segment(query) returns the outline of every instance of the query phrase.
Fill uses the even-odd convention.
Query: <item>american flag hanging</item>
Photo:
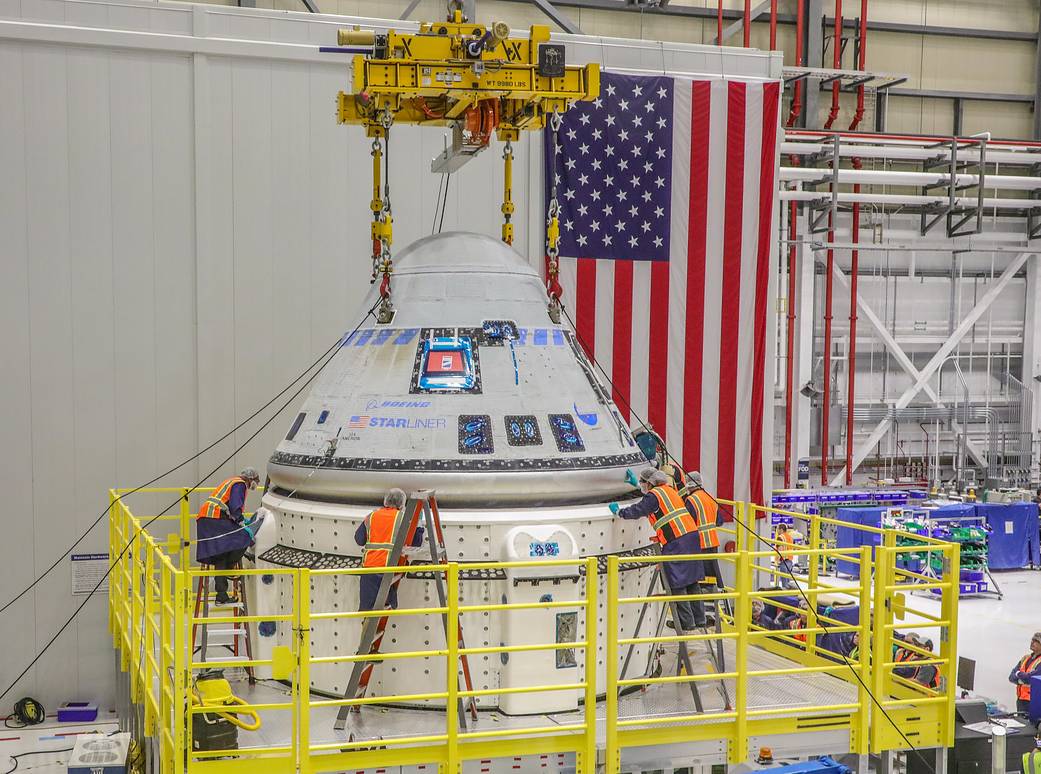
[[[560,212],[560,278],[565,308],[574,320],[580,340],[613,382],[619,411],[635,424],[626,407],[652,425],[687,471],[699,470],[716,497],[763,502],[772,481],[773,411],[767,360],[772,351],[775,241],[773,231],[776,194],[779,83],[717,79],[698,80],[602,73],[600,98],[579,103],[565,114],[557,136],[560,151],[555,160],[550,129],[545,134],[546,197],[555,174]]]

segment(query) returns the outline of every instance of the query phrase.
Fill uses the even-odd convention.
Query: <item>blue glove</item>
[[[626,482],[634,487],[638,487],[639,483],[638,479],[631,469],[627,469],[625,480]]]
[[[608,507],[611,513],[615,515],[619,514],[620,506],[615,502],[611,502]]]
[[[243,523],[242,528],[250,537],[252,541],[255,537],[252,527],[252,521],[247,522]]]

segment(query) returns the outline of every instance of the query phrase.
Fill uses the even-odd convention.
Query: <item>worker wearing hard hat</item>
[[[1034,632],[1030,642],[1030,650],[1017,664],[1010,673],[1009,681],[1016,685],[1017,711],[1024,713],[1029,712],[1031,696],[1031,678],[1035,676],[1041,676],[1041,632]]]
[[[1022,759],[1022,771],[1026,774],[1041,774],[1041,730],[1039,730],[1035,736],[1033,749],[1023,754]]]
[[[246,467],[237,475],[222,481],[204,501],[196,520],[197,541],[196,548],[196,557],[200,564],[209,565],[218,570],[231,570],[238,565],[242,557],[251,545],[259,523],[256,519],[245,520],[243,512],[248,492],[256,488],[260,480],[259,475],[253,467]],[[229,578],[225,575],[214,576],[215,601],[219,606],[238,601],[228,594]]]
[[[775,546],[779,559],[777,566],[778,570],[784,574],[779,575],[780,585],[784,588],[793,588],[797,587],[794,575],[794,553],[795,533],[786,524],[782,523],[777,525],[774,537]]]
[[[384,567],[388,566],[397,535],[401,529],[407,529],[402,546],[402,552],[397,564],[402,565],[408,564],[406,557],[422,546],[424,531],[419,525],[404,523],[407,516],[404,511],[406,496],[403,490],[394,487],[384,495],[384,506],[373,511],[360,524],[355,533],[355,542],[364,548],[362,558],[362,567]],[[374,610],[381,583],[386,575],[379,572],[360,575],[359,611]],[[384,607],[398,608],[397,586],[401,576],[399,575],[392,579]]]
[[[718,544],[715,528],[715,510],[702,506],[700,498],[695,506],[688,497],[687,502],[671,484],[668,476],[652,467],[641,471],[638,481],[630,472],[628,481],[637,484],[644,497],[634,505],[622,509],[616,502],[609,505],[611,512],[625,519],[649,518],[656,538],[664,555],[677,555],[703,553],[705,545]],[[703,564],[699,559],[663,562],[664,578],[673,594],[700,594],[699,582],[704,578]],[[671,622],[672,628],[687,630],[715,624],[706,617],[703,602],[699,601],[694,604],[680,601],[676,606],[679,621]]]

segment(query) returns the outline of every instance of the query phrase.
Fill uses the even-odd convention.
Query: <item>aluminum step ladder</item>
[[[405,546],[406,537],[418,526],[424,526],[424,536],[430,551],[431,564],[447,564],[447,556],[438,508],[433,490],[421,490],[410,494],[403,510],[407,518],[402,519],[394,536],[387,564],[388,569],[397,566]],[[379,654],[389,616],[372,616],[364,618],[357,656]],[[364,698],[375,667],[380,659],[355,661],[344,697],[356,699]],[[388,572],[383,574],[374,604],[373,610],[385,608],[391,589],[397,587],[404,575]],[[476,697],[459,698],[458,713],[461,727],[465,730],[467,709],[473,721],[477,720]],[[334,726],[335,730],[344,730],[350,713],[360,711],[360,705],[340,706]],[[438,595],[439,607],[447,608],[447,593],[444,576],[439,573],[432,573]],[[460,661],[463,683],[467,691],[473,691],[473,686],[467,656],[461,652]],[[458,628],[458,644],[461,650],[466,648],[461,624]],[[441,615],[446,637],[448,629],[447,613]]]
[[[674,595],[665,580],[662,563],[656,563],[646,597],[661,595]],[[679,627],[678,601],[670,601],[661,609],[656,626],[654,637],[661,637],[665,627],[666,611],[671,614],[677,636],[683,631]],[[725,658],[722,639],[706,641],[707,653],[714,669],[720,673],[725,672]],[[678,656],[677,673],[684,669],[689,676],[694,673],[686,640],[679,640],[678,645]],[[715,633],[721,633],[721,613],[730,613],[729,606],[720,604],[721,600],[715,599],[712,603]],[[710,554],[706,554],[705,564],[713,570],[714,590],[723,591],[719,575],[718,564]],[[641,605],[633,636],[638,638],[651,603],[647,601]],[[619,678],[625,679],[637,644],[630,642]],[[689,682],[696,711],[702,713],[704,709],[697,682]],[[721,678],[718,686],[726,711],[733,709],[725,680]],[[652,646],[643,676],[652,676],[656,647]],[[655,553],[661,555],[660,546],[655,545]]]
[[[209,648],[222,647],[231,651],[231,658],[221,658],[220,661],[242,660],[247,663],[245,670],[250,684],[255,683],[254,668],[247,664],[253,660],[253,650],[248,619],[213,624],[199,623],[192,625],[192,654],[199,653],[199,662],[207,662]],[[215,617],[241,619],[249,615],[245,581],[243,576],[233,574],[242,568],[239,562],[229,572],[229,590],[235,601],[220,606],[212,599],[216,596],[211,591],[211,576],[200,576],[198,580],[193,618],[210,618],[211,610],[215,612]],[[231,638],[214,642],[211,637]]]

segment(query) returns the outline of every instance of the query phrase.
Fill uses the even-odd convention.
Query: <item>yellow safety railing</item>
[[[320,569],[270,567],[240,571],[244,576],[270,575],[294,601],[291,613],[251,611],[249,616],[198,618],[193,607],[199,579],[220,573],[191,566],[193,507],[210,489],[154,488],[110,491],[109,548],[109,624],[122,669],[129,674],[130,699],[143,710],[145,734],[157,744],[161,774],[238,770],[268,774],[288,771],[313,772],[433,764],[458,774],[467,760],[572,752],[582,774],[595,772],[598,748],[606,751],[607,774],[619,773],[625,748],[723,739],[732,764],[755,757],[754,739],[832,729],[848,731],[851,752],[953,745],[954,674],[959,566],[957,546],[922,536],[897,547],[896,532],[739,502],[720,501],[736,518],[721,528],[720,587],[696,594],[624,596],[621,581],[624,568],[635,568],[645,578],[656,563],[704,556],[608,556],[606,578],[599,576],[597,557],[540,563],[570,568],[582,578],[572,599],[554,601],[462,603],[458,564],[402,566],[394,572],[442,575],[447,598],[439,606],[389,611],[390,616],[428,617],[430,631],[446,626],[445,640],[423,650],[391,650],[372,656],[311,651],[316,628],[389,614],[382,611],[312,609],[315,589],[353,575],[387,572],[384,568]],[[270,668],[285,699],[236,706],[236,710],[257,712],[267,723],[281,712],[290,731],[278,744],[265,744],[263,732],[242,731],[234,749],[196,750],[192,719],[219,709],[192,699],[192,681],[204,668]],[[347,673],[357,661],[395,662],[417,660],[443,664],[445,683],[433,689],[392,695],[370,693],[363,698],[322,698],[310,692],[314,670],[339,664]],[[555,608],[577,610],[586,623],[576,642],[461,646],[457,635],[471,617]],[[463,658],[566,649],[583,655],[573,682],[468,689],[457,680]],[[459,699],[557,691],[576,691],[583,701],[565,722],[527,727],[463,728]],[[418,701],[442,708],[443,725],[407,735],[354,740],[312,728],[316,717],[328,721],[330,708]],[[192,653],[192,626],[203,622],[275,622],[288,633],[267,659],[203,660]],[[649,603],[657,611],[667,601],[718,603],[719,629],[662,635],[618,630],[621,610]],[[623,653],[630,647],[675,649],[682,640],[697,657],[708,647],[724,660],[690,673],[620,675]],[[798,590],[774,587],[773,581],[794,579],[780,564],[766,525],[773,513],[804,522],[808,545],[784,549],[806,564],[794,577]],[[815,682],[822,700],[783,706],[761,700],[772,683],[793,678]],[[694,684],[706,706],[641,712],[624,696],[641,691],[645,707],[653,705],[657,691],[685,696]],[[834,549],[826,533],[839,525],[877,536],[877,545]],[[795,628],[768,628],[753,621],[753,602],[796,620]],[[924,553],[943,569],[938,573],[908,569],[904,556]],[[824,572],[835,559],[857,568],[857,578],[845,581]],[[529,562],[466,563],[468,570],[507,570],[533,566]],[[911,630],[935,632],[936,651],[902,639]],[[134,515],[127,503],[129,499],[157,502],[154,516]],[[601,692],[597,685],[597,644],[606,648],[606,679]],[[597,741],[597,695],[604,697],[607,729]],[[605,594],[607,632],[597,632],[598,595]],[[835,601],[845,599],[859,612],[851,618]]]

